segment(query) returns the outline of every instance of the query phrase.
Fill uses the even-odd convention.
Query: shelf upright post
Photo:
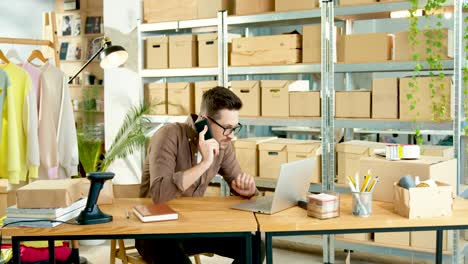
[[[354,89],[353,80],[353,76],[351,72],[345,72],[345,89],[346,91],[350,91]],[[349,141],[354,139],[354,129],[352,128],[347,128],[345,129],[344,130],[344,141]],[[354,24],[352,20],[348,19],[345,22],[345,35],[351,34],[353,31],[353,26]]]
[[[218,30],[218,85],[224,87],[228,87],[228,42],[227,19],[227,11],[223,10],[224,11],[219,11],[217,16],[218,22],[217,28]]]
[[[322,0],[321,3],[321,83],[322,116],[321,123],[322,147],[322,191],[334,191],[335,164],[334,143],[334,51],[335,47],[334,32],[334,1]],[[323,238],[323,263],[334,263],[335,258],[334,235],[325,235]]]
[[[461,130],[463,107],[463,91],[462,93],[463,79],[462,68],[464,60],[463,47],[463,25],[462,0],[454,0],[454,14],[453,18],[454,24],[454,95],[454,114],[455,119],[453,123],[454,134],[453,141],[455,153],[455,157],[457,160],[457,185],[456,187],[457,195],[460,195],[461,190],[460,185],[464,179],[464,164],[462,143]],[[453,239],[452,258],[452,263],[454,264],[459,263],[460,257],[460,231],[454,229],[453,236],[447,239]]]

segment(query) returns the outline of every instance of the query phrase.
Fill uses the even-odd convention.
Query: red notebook
[[[178,213],[171,208],[165,204],[151,204],[149,205],[137,205],[133,207],[133,211],[138,218],[143,222],[163,221],[172,220],[178,220]]]

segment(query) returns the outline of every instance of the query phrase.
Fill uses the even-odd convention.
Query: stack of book
[[[70,220],[78,216],[84,208],[86,204],[87,198],[83,198],[78,200],[67,207],[61,208],[42,208],[38,209],[34,208],[17,208],[16,205],[6,208],[6,215],[8,217],[3,220],[3,225],[14,226],[41,227],[54,227],[62,223]]]

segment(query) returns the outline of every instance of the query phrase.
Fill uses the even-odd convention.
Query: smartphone
[[[195,122],[195,129],[197,132],[198,135],[204,129],[205,125],[209,128],[205,134],[205,140],[211,139],[213,138],[208,121],[207,119],[202,119],[202,120]]]

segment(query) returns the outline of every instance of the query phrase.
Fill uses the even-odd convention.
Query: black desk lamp
[[[112,68],[116,68],[120,66],[126,62],[128,58],[128,54],[125,49],[121,46],[113,45],[112,44],[109,38],[103,36],[100,49],[80,68],[76,74],[69,79],[68,83],[71,84],[74,79],[96,58],[100,53],[101,59],[100,66],[105,69]]]

